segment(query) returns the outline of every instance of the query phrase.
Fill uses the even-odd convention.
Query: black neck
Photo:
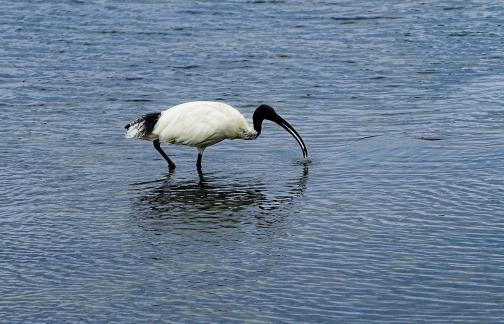
[[[269,105],[261,104],[255,111],[253,115],[253,121],[254,129],[257,133],[258,137],[261,133],[262,127],[262,123],[264,119],[273,120],[278,116],[272,107],[268,106]]]

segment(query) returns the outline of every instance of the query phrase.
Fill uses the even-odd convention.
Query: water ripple
[[[385,6],[379,1],[293,1],[200,2],[0,1],[2,44],[0,51],[1,128],[4,135],[0,144],[0,318],[5,322],[223,322],[503,322],[504,310],[499,299],[503,292],[503,209],[504,179],[503,84],[501,6],[489,1],[454,3],[392,1]],[[195,149],[167,146],[166,151],[177,162],[177,171],[167,174],[166,164],[149,143],[124,139],[123,125],[133,118],[189,100],[216,100],[229,102],[249,117],[260,103],[269,103],[300,132],[311,155],[306,163],[292,137],[274,124],[266,121],[262,135],[255,141],[226,141],[206,150],[203,176],[195,171]]]

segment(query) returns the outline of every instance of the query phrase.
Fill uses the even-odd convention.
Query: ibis
[[[170,171],[175,169],[176,165],[162,149],[161,144],[173,144],[191,146],[197,148],[198,154],[196,166],[200,173],[202,168],[202,156],[205,148],[227,139],[255,140],[261,133],[263,120],[269,120],[279,125],[292,135],[302,149],[303,157],[307,159],[307,149],[303,140],[296,130],[271,107],[262,103],[253,113],[253,126],[250,126],[242,114],[235,108],[225,103],[206,101],[195,101],[177,105],[161,112],[150,113],[142,116],[125,126],[127,138],[135,138],[152,141],[155,148],[167,162]]]

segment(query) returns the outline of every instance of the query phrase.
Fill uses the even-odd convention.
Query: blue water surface
[[[91,0],[39,1],[0,1],[0,310],[0,322],[337,322],[478,322],[504,321],[504,20],[504,4],[490,0],[452,1],[322,1],[273,0],[245,1],[118,1]],[[124,139],[124,125],[141,115],[191,100],[214,100],[230,103],[249,117],[261,102],[271,105],[300,132],[308,147],[310,158],[306,163],[293,138],[273,123],[265,123],[262,135],[255,141],[226,141],[206,150],[204,158],[204,179],[195,170],[196,149],[164,146],[177,165],[175,173],[169,174],[164,161],[148,142]]]

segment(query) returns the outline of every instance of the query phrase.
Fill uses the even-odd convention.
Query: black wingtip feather
[[[144,121],[144,127],[143,132],[146,133],[151,133],[153,130],[161,114],[160,112],[155,112],[157,113],[151,113],[147,114],[140,118]]]
[[[127,130],[132,127],[136,127],[138,130],[137,135],[133,135],[136,137],[142,137],[151,133],[155,127],[159,118],[160,118],[161,114],[160,112],[155,112],[157,113],[151,113],[144,115],[132,122],[126,125],[125,128]]]

